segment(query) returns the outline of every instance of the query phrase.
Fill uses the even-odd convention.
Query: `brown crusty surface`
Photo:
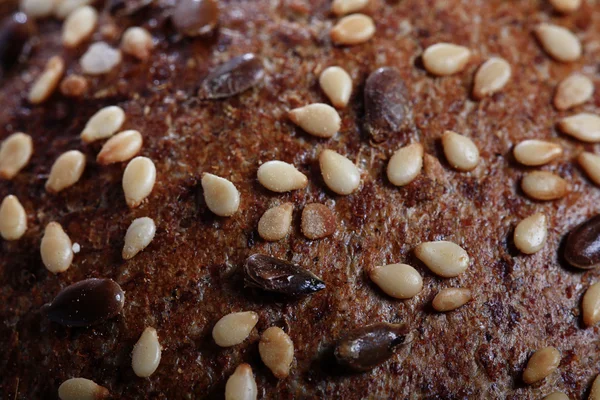
[[[78,61],[88,44],[67,51],[60,46],[60,22],[52,20],[41,21],[30,60],[14,69],[0,86],[0,139],[21,130],[33,136],[35,149],[31,162],[13,181],[0,181],[0,197],[15,193],[27,210],[29,229],[21,241],[0,241],[0,399],[56,399],[58,386],[69,377],[86,377],[108,388],[116,399],[181,399],[222,398],[227,378],[242,361],[253,366],[260,399],[539,399],[553,391],[563,391],[572,399],[584,399],[600,367],[600,327],[584,328],[579,304],[586,287],[600,279],[599,270],[577,271],[562,261],[560,248],[566,232],[600,210],[600,193],[573,161],[580,150],[599,150],[556,132],[557,119],[574,111],[557,112],[550,104],[557,83],[575,70],[599,82],[600,5],[586,0],[581,10],[570,16],[555,15],[545,0],[373,0],[368,13],[374,17],[378,31],[370,42],[352,47],[333,47],[327,34],[334,21],[328,0],[222,1],[221,29],[213,39],[179,38],[165,16],[174,0],[159,0],[129,16],[112,16],[102,7],[101,25],[92,38],[118,46],[121,31],[136,24],[149,28],[158,43],[149,61],[139,62],[128,56],[111,74],[90,79],[90,92],[82,99],[68,99],[57,92],[44,105],[32,106],[25,101],[28,89],[51,55],[63,55],[69,73],[81,73]],[[138,129],[145,139],[141,154],[151,158],[157,166],[157,182],[147,202],[133,210],[128,208],[120,185],[125,163],[101,166],[94,161],[103,143],[82,144],[79,135],[89,117],[101,107],[119,104],[128,115],[123,129]],[[119,317],[90,328],[64,328],[41,317],[39,309],[67,285],[89,277],[113,278],[127,291],[124,309]],[[391,360],[364,374],[341,374],[331,362],[331,345],[349,329],[380,321],[407,323],[412,336]],[[381,66],[395,66],[404,78],[410,100],[405,128],[381,143],[372,143],[363,130],[363,83],[370,72]],[[298,263],[327,281],[327,289],[299,300],[287,301],[244,288],[240,269],[246,257],[258,252]],[[331,64],[344,67],[354,79],[354,92],[349,107],[341,111],[342,130],[330,141],[311,137],[287,121],[286,111],[313,102],[328,102],[318,85],[318,73]],[[564,156],[544,168],[569,180],[572,191],[563,199],[550,202],[531,202],[519,189],[520,178],[531,169],[518,166],[511,155],[514,144],[529,138],[547,139],[564,145]],[[267,78],[256,88],[226,100],[204,101],[195,96],[201,80],[213,66],[248,51],[264,56]],[[425,240],[454,240],[469,252],[472,262],[467,271],[454,279],[439,279],[414,257],[411,249]],[[413,264],[424,277],[424,290],[413,299],[402,301],[388,297],[369,281],[367,271],[375,265],[396,262]],[[354,159],[362,172],[361,190],[349,196],[337,196],[324,186],[316,156],[327,147]],[[582,59],[569,65],[552,61],[541,49],[531,32],[539,21],[550,21],[573,30],[585,45]],[[68,272],[53,276],[43,266],[38,250],[44,226],[51,221],[58,221],[81,248]],[[290,377],[278,381],[260,361],[257,346],[260,332],[273,325],[284,327],[296,345]],[[441,40],[468,46],[474,53],[465,71],[452,77],[434,78],[423,69],[419,56],[424,48]],[[242,193],[240,211],[231,218],[217,218],[205,206],[199,182],[202,171],[229,178]],[[275,159],[293,163],[310,178],[307,189],[276,195],[261,187],[255,176],[259,163]],[[423,173],[410,185],[396,189],[384,177],[387,160],[398,146],[419,141],[426,151]],[[476,67],[490,56],[503,56],[513,67],[513,78],[503,92],[475,103],[469,96]],[[225,350],[216,346],[210,334],[214,323],[228,312],[254,309],[261,319],[245,343]],[[439,139],[446,128],[470,136],[481,150],[481,164],[471,173],[456,172],[445,162]],[[86,169],[78,184],[58,194],[47,194],[43,187],[53,161],[64,151],[79,148],[87,157]],[[512,231],[519,220],[541,210],[549,217],[549,237],[542,251],[530,256],[519,254],[512,242]],[[146,326],[156,327],[163,349],[160,366],[149,379],[137,378],[131,367],[131,349]],[[335,211],[338,225],[335,235],[316,241],[305,239],[300,231],[300,215],[304,204],[322,202]],[[257,235],[258,219],[267,208],[288,201],[295,205],[293,231],[281,242],[267,243]],[[540,383],[527,387],[521,380],[522,371],[533,350],[552,345],[563,353],[559,370]],[[132,220],[145,215],[156,220],[157,236],[145,250],[127,262],[120,257],[125,233]],[[440,288],[470,287],[475,299],[453,313],[432,312],[431,301]],[[599,113],[600,96],[598,90],[592,100],[574,110]]]

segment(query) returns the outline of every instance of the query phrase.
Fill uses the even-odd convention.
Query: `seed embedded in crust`
[[[146,327],[133,349],[132,354],[132,367],[135,374],[139,377],[150,377],[156,370],[160,363],[162,349],[158,337],[156,329],[152,327]]]
[[[41,241],[40,252],[42,260],[46,268],[52,273],[57,274],[66,271],[71,265],[73,258],[72,242],[59,223],[55,222],[50,222],[46,227]]]
[[[293,204],[288,202],[278,206],[268,209],[261,217],[258,224],[258,232],[260,237],[268,241],[277,241],[286,237],[290,229],[292,221]]]
[[[556,25],[546,23],[542,23],[537,25],[534,31],[544,50],[557,61],[566,62],[570,62],[575,61],[581,57],[582,51],[582,46],[577,36],[567,29]]]
[[[563,151],[562,146],[556,143],[535,139],[530,140],[525,140],[516,145],[513,151],[515,159],[520,163],[527,166],[540,166],[549,163],[561,155]]]
[[[544,397],[544,400],[569,400],[569,397],[565,394],[562,392],[554,392]]]
[[[423,164],[423,156],[424,152],[423,147],[420,143],[415,143],[397,150],[390,159],[387,168],[387,177],[392,184],[396,186],[403,186],[412,182],[421,172]]]
[[[514,242],[516,247],[522,252],[526,254],[534,254],[542,248],[546,240],[547,234],[547,217],[542,213],[536,213],[520,221],[516,227],[514,233]]]
[[[69,75],[63,79],[60,85],[60,90],[63,95],[69,97],[81,97],[87,92],[88,86],[88,82],[86,78],[80,75]]]
[[[29,18],[37,19],[44,18],[50,16],[53,10],[54,6],[54,1],[48,0],[19,0],[19,6],[20,10],[26,14]]]
[[[521,182],[521,187],[524,193],[529,197],[534,200],[546,201],[559,199],[565,196],[569,191],[569,185],[564,179],[557,175],[546,171],[533,171],[525,175]]]
[[[545,378],[555,371],[560,363],[561,357],[560,353],[555,347],[547,347],[536,351],[529,360],[523,374],[523,381],[527,384],[531,384],[539,381]]]
[[[405,82],[397,68],[390,67],[381,67],[370,73],[364,85],[364,128],[369,134],[372,141],[377,143],[385,141],[394,135],[398,135],[406,124],[406,116],[410,114],[411,103],[409,94]]]
[[[442,142],[444,153],[450,165],[454,168],[461,171],[471,171],[478,165],[480,156],[478,148],[470,138],[451,131],[445,131],[442,137]]]
[[[372,18],[363,14],[351,14],[340,19],[330,31],[330,36],[333,43],[339,45],[356,45],[366,42],[374,36],[376,30],[374,22]]]
[[[207,35],[214,31],[218,24],[220,14],[219,5],[217,0],[179,0],[173,11],[171,19],[176,29],[182,34],[190,37]]]
[[[89,119],[80,135],[82,140],[87,143],[111,137],[116,132],[120,129],[124,122],[126,117],[123,109],[117,106],[107,106],[98,111]]]
[[[469,265],[470,261],[468,254],[463,248],[452,242],[448,241],[436,241],[434,242],[424,242],[417,246],[414,251],[417,258],[423,262],[432,272],[442,277],[449,278],[457,276],[466,270]]]
[[[360,11],[365,8],[366,8],[370,0],[333,0],[331,7],[332,12],[337,16],[342,16],[347,14],[354,13]]]
[[[9,195],[5,197],[0,205],[0,235],[5,240],[17,240],[21,238],[27,229],[27,215],[25,210],[15,195]]]
[[[139,27],[130,27],[123,33],[121,44],[121,48],[124,53],[132,55],[140,60],[144,60],[148,58],[154,46],[153,40],[151,34],[146,29]]]
[[[228,217],[233,215],[238,211],[240,203],[240,194],[234,184],[228,180],[209,173],[204,173],[201,182],[204,193],[204,198],[208,208],[215,214],[219,216]]]
[[[577,10],[581,5],[581,0],[549,0],[550,3],[556,11],[565,14],[571,13]]]
[[[97,157],[98,163],[104,165],[126,161],[135,156],[141,149],[143,142],[142,136],[139,131],[132,130],[128,130],[119,133],[109,139],[103,146]]]
[[[305,188],[308,183],[308,179],[304,174],[297,170],[295,166],[281,161],[268,161],[260,166],[257,172],[258,181],[266,188],[272,191],[280,193]]]
[[[600,142],[600,116],[588,113],[582,113],[567,117],[566,117],[559,121],[558,126],[564,133],[584,142],[595,143]]]
[[[19,173],[28,163],[33,152],[33,142],[31,136],[20,132],[18,132],[7,137],[0,146],[0,178],[10,180]]]
[[[28,99],[31,104],[40,104],[47,100],[55,91],[65,71],[65,65],[61,56],[55,56],[50,58],[40,76],[35,81],[29,92]]]
[[[411,266],[406,264],[391,264],[383,266],[378,266],[369,272],[370,279],[385,292],[389,296],[399,299],[408,299],[413,297],[420,293],[423,287],[423,281],[421,276],[417,270]]]
[[[49,176],[45,185],[46,190],[51,193],[57,193],[75,184],[79,180],[85,170],[86,158],[84,154],[77,150],[71,150],[64,153],[58,157],[52,166]]]
[[[343,68],[336,66],[331,66],[322,71],[319,80],[320,86],[335,108],[343,108],[347,106],[352,92],[352,79],[348,73]]]
[[[360,172],[354,163],[347,158],[334,151],[326,149],[321,152],[319,156],[319,162],[323,178],[327,186],[334,192],[341,195],[347,195],[352,193],[357,190],[360,184]]]
[[[586,152],[582,152],[578,157],[578,161],[582,168],[590,179],[596,184],[600,186],[600,156],[592,153]]]
[[[471,290],[464,288],[447,288],[440,291],[435,297],[432,302],[432,306],[436,311],[441,312],[446,312],[451,311],[463,306],[472,299],[472,294]]]
[[[597,375],[592,384],[592,385],[588,399],[589,400],[600,400],[600,375]]]
[[[82,6],[73,11],[66,19],[63,24],[62,37],[62,42],[64,46],[72,48],[76,47],[90,37],[95,29],[98,21],[98,13],[92,6]]]
[[[219,320],[215,325],[212,332],[213,338],[217,345],[224,347],[229,347],[237,345],[243,342],[247,338],[258,321],[258,314],[249,310],[248,312],[237,312],[226,315]]]
[[[202,98],[214,100],[234,96],[252,88],[260,83],[265,76],[264,64],[261,58],[252,53],[248,53],[243,55],[235,57],[218,66],[212,70],[202,82],[198,95]]]
[[[583,269],[590,269],[600,267],[600,215],[595,215],[574,228],[568,234],[564,248],[564,257],[572,266]]]
[[[597,282],[589,287],[586,291],[583,297],[582,306],[583,320],[585,325],[589,327],[593,326],[600,321],[600,282]]]
[[[425,68],[431,74],[439,76],[448,76],[462,71],[469,61],[472,52],[466,47],[448,43],[438,43],[428,47],[424,52],[422,57]]]
[[[279,379],[285,379],[289,374],[294,355],[294,346],[290,337],[279,327],[271,327],[263,332],[259,344],[259,353],[263,362],[272,372],[275,377]]]
[[[246,364],[241,364],[236,368],[235,372],[231,375],[227,381],[225,389],[225,400],[256,400],[258,395],[255,379],[250,365]]]
[[[341,119],[337,111],[332,107],[326,104],[320,103],[316,103],[294,109],[289,111],[288,115],[291,121],[308,133],[314,136],[322,138],[331,138],[338,132],[341,126]]]
[[[312,203],[305,206],[302,213],[301,224],[301,228],[302,232],[307,238],[312,240],[321,239],[331,235],[335,232],[337,225],[336,218],[333,212],[325,205],[317,203]]]
[[[122,180],[122,184],[127,204],[130,208],[134,208],[140,205],[151,193],[156,180],[156,168],[152,160],[146,157],[138,156],[130,161],[125,169]]]
[[[108,73],[122,61],[121,51],[112,47],[103,41],[91,44],[80,60],[80,64],[84,73],[90,75],[99,75]]]
[[[99,400],[109,398],[110,392],[105,388],[88,379],[82,378],[72,378],[65,381],[59,386],[58,395],[61,400]]]
[[[566,110],[579,105],[583,104],[592,98],[594,91],[594,84],[589,78],[581,74],[576,73],[571,75],[559,83],[555,93],[553,103],[557,110]]]
[[[503,89],[510,79],[512,74],[511,66],[507,61],[501,58],[496,57],[488,60],[480,66],[475,75],[474,79],[473,96],[477,99],[481,99],[487,96],[489,96]]]
[[[132,258],[148,246],[155,236],[156,230],[156,226],[153,219],[146,217],[142,217],[134,220],[130,225],[126,233],[124,246],[122,252],[123,259],[127,260]]]

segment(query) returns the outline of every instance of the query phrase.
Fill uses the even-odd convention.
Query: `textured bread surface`
[[[130,16],[111,16],[105,9],[91,41],[71,51],[61,47],[59,20],[39,21],[39,34],[29,60],[8,73],[0,87],[0,140],[20,130],[34,137],[34,154],[28,166],[11,181],[0,181],[0,197],[16,194],[27,211],[29,228],[21,241],[0,241],[0,399],[55,399],[59,384],[71,377],[86,377],[109,389],[116,399],[182,399],[223,398],[225,382],[241,362],[251,364],[262,399],[537,399],[558,390],[575,399],[585,398],[600,367],[600,327],[584,328],[579,307],[585,289],[600,278],[599,270],[574,270],[561,259],[561,242],[568,231],[600,210],[600,193],[573,161],[579,151],[598,149],[557,133],[556,120],[573,112],[558,112],[550,105],[557,84],[574,71],[584,72],[597,83],[600,54],[600,4],[589,0],[573,15],[559,16],[542,0],[373,0],[368,10],[378,29],[369,43],[341,48],[330,43],[329,30],[335,21],[328,0],[221,1],[220,29],[212,39],[178,38],[166,16],[172,1],[160,0]],[[25,100],[30,86],[51,55],[63,55],[69,72],[80,73],[79,59],[90,42],[104,40],[118,47],[120,32],[130,26],[146,26],[158,43],[148,61],[140,62],[128,56],[112,73],[90,79],[90,89],[83,99],[69,99],[56,92],[46,103],[34,107]],[[83,144],[78,136],[91,115],[109,104],[121,106],[128,116],[123,128],[140,130],[145,140],[141,152],[156,163],[158,181],[145,204],[129,210],[120,185],[126,162],[102,167],[94,160],[103,142]],[[126,292],[124,309],[117,318],[89,328],[66,328],[44,319],[38,310],[67,285],[91,277],[113,278]],[[350,329],[382,321],[408,323],[412,335],[391,360],[366,373],[342,374],[331,362],[331,345]],[[409,111],[404,128],[381,142],[371,142],[364,128],[363,85],[369,73],[382,66],[397,67],[406,84]],[[327,289],[291,302],[242,287],[242,261],[255,252],[296,262],[325,280]],[[327,100],[317,84],[320,71],[339,64],[351,74],[355,86],[348,108],[341,110],[342,128],[331,140],[314,138],[294,126],[286,117],[289,109]],[[570,182],[572,191],[559,201],[532,202],[519,190],[520,178],[531,169],[516,164],[511,150],[518,141],[535,138],[551,140],[564,146],[564,156],[541,169],[555,172]],[[201,80],[214,66],[249,51],[264,58],[266,77],[257,87],[228,99],[208,101],[196,97]],[[452,240],[464,248],[473,260],[466,272],[453,279],[436,278],[413,254],[414,246],[429,240]],[[411,300],[396,300],[387,296],[367,278],[370,267],[391,263],[412,264],[424,277],[424,290]],[[557,63],[544,53],[532,33],[536,22],[551,21],[574,31],[585,45],[582,59],[570,64]],[[346,197],[327,190],[319,170],[318,153],[327,147],[354,160],[363,174],[360,190]],[[43,266],[38,249],[45,225],[56,220],[81,248],[67,272],[53,276]],[[289,378],[276,380],[258,356],[259,334],[273,324],[284,328],[294,342],[295,354]],[[468,46],[474,55],[463,73],[436,79],[423,69],[419,54],[429,45],[444,41]],[[230,179],[242,193],[240,211],[228,219],[217,217],[207,209],[199,183],[203,171]],[[399,146],[420,141],[426,152],[423,172],[409,186],[393,187],[384,174],[388,159]],[[308,188],[284,194],[269,192],[256,181],[257,167],[270,159],[292,163],[309,178]],[[478,102],[471,98],[473,73],[490,56],[502,56],[512,65],[513,78],[502,92]],[[233,311],[257,311],[260,321],[246,342],[231,348],[218,348],[210,335],[216,320]],[[57,194],[48,194],[43,186],[56,156],[75,148],[87,155],[86,170],[78,184]],[[452,170],[446,161],[439,140],[446,129],[472,137],[481,152],[481,163],[469,174]],[[137,378],[131,367],[131,350],[146,326],[156,327],[163,350],[160,366],[149,379]],[[516,223],[537,211],[547,214],[549,230],[546,245],[536,255],[520,255],[511,240]],[[304,204],[322,202],[335,211],[338,225],[335,235],[314,242],[303,237],[299,225]],[[266,243],[257,234],[258,219],[266,209],[286,201],[295,204],[293,229],[282,242]],[[553,345],[563,353],[559,369],[540,383],[527,387],[521,380],[522,371],[533,350]],[[134,218],[153,217],[158,230],[150,246],[130,260],[120,258],[126,229]],[[435,293],[446,287],[469,287],[475,299],[455,312],[437,314],[430,305]],[[600,92],[574,111],[599,112]],[[102,28],[112,24],[118,35],[107,39]],[[5,16],[15,9],[0,5]]]

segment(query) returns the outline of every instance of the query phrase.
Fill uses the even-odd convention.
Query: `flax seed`
[[[152,160],[146,157],[138,156],[130,161],[125,169],[123,176],[122,183],[126,201],[130,208],[134,208],[140,205],[151,193],[156,180],[156,168]]]
[[[290,337],[279,327],[269,327],[262,335],[259,344],[259,353],[263,362],[272,372],[275,377],[279,379],[285,379],[289,374],[294,355],[294,346]]]
[[[23,207],[16,196],[12,195],[9,195],[5,197],[0,205],[0,235],[5,240],[17,240],[21,238],[27,229],[27,215]]]
[[[474,169],[479,162],[479,151],[477,147],[471,139],[467,137],[451,131],[446,131],[442,137],[442,143],[445,155],[451,166],[456,169],[462,171],[469,171]]]
[[[544,171],[534,171],[525,175],[521,182],[521,187],[524,193],[530,198],[535,200],[546,201],[559,199],[565,196],[569,191],[569,185],[564,179],[550,172]]]
[[[439,312],[446,312],[451,311],[463,306],[472,299],[472,295],[471,290],[463,288],[448,288],[440,291],[435,297],[432,303],[434,309]]]
[[[347,195],[352,193],[357,190],[360,184],[360,173],[357,167],[347,158],[334,151],[326,149],[322,151],[319,157],[319,162],[323,178],[327,186],[334,192],[341,195]]]
[[[466,47],[448,43],[437,43],[427,48],[424,52],[422,57],[425,68],[431,74],[439,76],[445,76],[455,74],[462,71],[469,61],[472,52]]]
[[[69,237],[64,231],[61,225],[56,222],[51,222],[46,226],[41,243],[40,252],[43,263],[49,271],[55,274],[66,271],[70,266],[73,259],[72,243]]]
[[[413,297],[420,293],[423,287],[423,281],[421,276],[415,268],[406,264],[389,264],[391,265],[378,266],[369,272],[369,276],[374,283],[381,288],[381,290],[390,296],[399,299],[408,299]]]
[[[475,98],[480,99],[493,94],[503,89],[510,79],[512,74],[511,66],[505,59],[495,57],[497,58],[491,58],[481,65],[475,75],[474,81],[473,94]]]
[[[315,103],[309,105],[291,110],[288,114],[290,120],[311,135],[322,138],[331,138],[339,131],[341,124],[341,118],[335,109],[327,104],[319,103]]]
[[[33,152],[33,145],[32,138],[28,135],[20,132],[11,135],[4,140],[0,146],[0,178],[10,180],[19,173],[28,163]]]
[[[557,61],[566,62],[571,62],[581,58],[582,50],[581,44],[577,36],[567,29],[556,25],[546,23],[542,23],[537,25],[534,31],[544,50]]]
[[[589,78],[581,74],[576,74],[571,75],[559,83],[554,98],[554,106],[559,110],[563,111],[577,106],[583,104],[592,98],[594,91],[594,85]]]
[[[322,90],[336,108],[343,108],[347,106],[352,92],[352,80],[349,74],[341,67],[333,66],[326,68],[320,75],[319,82]]]
[[[52,166],[48,179],[45,185],[46,190],[51,193],[57,193],[75,184],[81,177],[85,169],[86,159],[85,155],[79,151],[75,150],[71,150],[64,153],[58,157]]]
[[[65,67],[63,59],[59,56],[53,56],[47,63],[44,70],[34,83],[29,92],[28,99],[31,104],[39,104],[45,101],[54,93],[64,73]]]
[[[563,151],[562,147],[558,144],[551,142],[534,139],[530,140],[525,140],[516,145],[513,151],[515,159],[520,163],[527,166],[540,166],[549,163],[561,155]]]
[[[542,213],[536,213],[520,221],[515,230],[514,235],[514,243],[519,250],[526,254],[534,254],[542,248],[546,240],[547,234],[547,217]]]
[[[455,243],[447,241],[438,241],[436,242],[424,242],[417,246],[414,251],[417,258],[423,262],[432,272],[442,277],[448,278],[457,276],[466,270],[469,265],[470,261],[469,257],[466,251]]]
[[[330,36],[333,43],[339,45],[357,45],[368,41],[374,36],[376,29],[372,18],[363,14],[351,14],[340,19],[330,31]]]
[[[119,133],[112,137],[106,142],[97,156],[97,160],[99,164],[106,165],[118,162],[127,161],[136,155],[141,149],[143,142],[142,136],[139,131],[132,130],[128,130]]]
[[[63,25],[62,38],[63,45],[71,48],[76,47],[82,43],[91,36],[96,27],[98,20],[98,13],[92,6],[82,6],[73,11],[66,19]]]
[[[564,133],[584,142],[595,143],[600,142],[600,116],[588,113],[581,113],[570,117],[566,117],[559,121],[558,126]]]
[[[237,212],[240,204],[240,194],[236,187],[228,180],[209,173],[204,173],[201,182],[204,192],[204,199],[209,209],[216,215],[226,217],[231,216]]]
[[[523,381],[527,384],[531,384],[539,381],[545,378],[555,371],[560,363],[561,357],[560,353],[555,347],[547,347],[536,351],[529,360],[523,374]]]
[[[137,343],[135,345],[132,354],[132,367],[135,374],[139,377],[150,377],[156,370],[160,363],[162,349],[158,337],[156,329],[152,327],[146,327]]]
[[[230,347],[242,343],[247,338],[258,321],[258,314],[254,312],[236,312],[224,316],[214,326],[212,333],[213,339],[215,340],[216,344],[222,347]]]

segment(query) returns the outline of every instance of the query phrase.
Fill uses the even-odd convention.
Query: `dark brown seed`
[[[367,371],[384,362],[393,356],[395,348],[399,345],[404,343],[408,330],[407,326],[402,324],[378,323],[356,329],[349,334],[336,345],[334,352],[338,364],[345,368],[356,371]]]
[[[380,142],[385,140],[391,135],[399,131],[403,125],[406,116],[408,111],[407,89],[398,71],[395,68],[385,67],[378,69],[371,73],[366,82],[364,91],[365,113],[365,128],[375,142]]]
[[[124,292],[118,284],[110,279],[97,279],[93,278],[78,282],[67,287],[60,292],[52,302],[43,306],[42,311],[49,319],[62,325],[68,326],[79,327],[92,325],[100,323],[117,315],[122,310],[124,303]]]
[[[587,269],[595,268],[600,266],[600,214],[591,218],[575,228],[569,233],[566,242],[564,255],[566,260],[573,266],[578,268]]]
[[[172,14],[172,20],[175,27],[181,34],[189,36],[195,36],[206,35],[212,32],[216,27],[219,21],[219,17],[220,13],[218,4],[216,0],[179,0]]]
[[[294,264],[287,261],[259,254],[256,254],[249,257],[246,261],[244,267],[244,280],[246,286],[255,287],[266,291],[278,293],[290,296],[298,296],[313,293],[321,290],[325,288],[325,283],[312,273]]]
[[[262,60],[252,53],[248,53],[241,56],[236,57],[215,68],[204,80],[199,91],[199,96],[203,98],[212,99],[217,99],[229,97],[240,93],[251,88],[259,82],[264,77],[264,68]]]
[[[5,18],[0,25],[0,78],[3,72],[11,68],[19,59],[28,41],[34,32],[35,28],[33,24],[24,13],[19,12]]]

